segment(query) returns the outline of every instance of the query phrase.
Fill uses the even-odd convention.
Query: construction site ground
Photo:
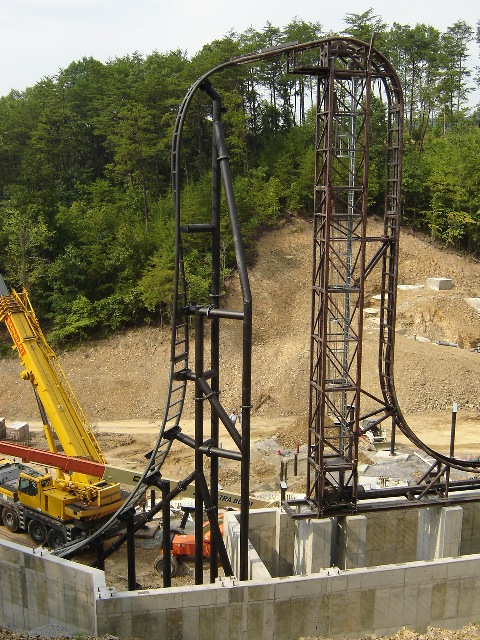
[[[476,350],[480,339],[480,317],[467,300],[480,297],[480,262],[441,247],[429,238],[408,229],[402,229],[400,241],[399,281],[395,351],[395,385],[402,410],[410,425],[425,443],[442,452],[449,451],[452,408],[458,402],[455,449],[457,456],[475,458],[480,455],[480,353]],[[258,241],[250,272],[254,314],[251,491],[266,497],[278,491],[281,461],[287,462],[289,493],[302,493],[305,485],[305,447],[307,432],[312,245],[312,222],[293,216],[275,230],[264,234]],[[151,326],[121,331],[109,339],[86,344],[56,354],[97,436],[110,464],[137,469],[144,467],[146,453],[152,448],[161,424],[169,370],[170,334],[169,326]],[[41,445],[42,437],[35,399],[29,384],[20,379],[18,358],[4,359],[0,368],[0,414],[9,423],[26,420],[32,427],[32,444]],[[367,281],[362,376],[362,388],[378,396],[378,301],[380,274],[373,272]],[[241,336],[236,322],[225,322],[222,340],[221,400],[228,412],[238,410],[241,400]],[[151,531],[137,541],[137,579],[143,589],[161,585],[161,580],[152,568],[159,542]],[[193,450],[175,443],[164,467],[165,476],[181,480],[193,469]],[[123,590],[127,588],[126,549],[107,561],[107,583]],[[220,481],[225,490],[240,491],[239,464],[221,461]],[[237,277],[232,276],[226,287],[224,306],[242,309]],[[185,432],[193,432],[193,390],[187,399],[181,426]],[[426,285],[429,277],[452,278],[452,290],[432,290]],[[398,452],[420,452],[397,432],[396,443]],[[361,459],[366,469],[372,464],[374,453],[365,443]],[[27,535],[13,535],[0,526],[0,536],[31,544]],[[376,237],[382,233],[381,221],[370,220],[369,234]],[[298,475],[293,477],[293,454],[298,444],[300,448]],[[389,459],[388,475],[394,477],[405,471]],[[191,581],[189,565],[184,565],[182,580]],[[479,637],[477,628],[468,630],[468,637]],[[222,444],[229,447],[229,438],[222,434]],[[79,560],[90,562],[88,552]]]

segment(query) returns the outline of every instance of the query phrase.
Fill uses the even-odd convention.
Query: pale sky
[[[53,76],[74,61],[91,56],[102,62],[136,52],[145,56],[156,50],[161,53],[179,49],[192,56],[205,44],[227,35],[230,30],[241,33],[250,27],[260,30],[269,22],[280,29],[296,17],[307,22],[320,22],[324,31],[341,31],[345,25],[343,19],[347,13],[362,13],[370,8],[390,26],[395,22],[412,26],[418,23],[430,24],[442,31],[459,20],[464,20],[475,30],[480,17],[479,0],[458,0],[454,2],[443,0],[367,0],[359,4],[359,0],[304,0],[298,3],[287,0],[237,0],[233,2],[213,0],[0,0],[0,95],[6,95],[12,89],[22,90],[33,85],[46,76]],[[471,66],[478,65],[478,46],[473,43]]]

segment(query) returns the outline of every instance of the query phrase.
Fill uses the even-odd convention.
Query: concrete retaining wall
[[[321,520],[292,521],[278,510],[268,510],[250,515],[252,532],[249,553],[251,580],[247,583],[225,578],[212,585],[125,592],[106,587],[103,572],[8,542],[0,544],[0,608],[1,624],[29,630],[50,622],[92,635],[112,634],[122,639],[212,640],[216,638],[289,640],[305,635],[355,638],[366,634],[387,635],[405,626],[423,633],[428,626],[457,628],[480,619],[480,554],[442,558],[447,553],[457,554],[460,546],[475,548],[477,538],[472,529],[477,520],[475,505],[466,505],[465,511],[460,507],[433,507]],[[224,524],[232,563],[237,572],[239,526],[235,514],[225,514]],[[390,557],[395,546],[399,547],[391,563],[380,566],[356,566]],[[340,560],[346,568],[331,565]],[[413,555],[427,558],[407,560]],[[283,577],[271,577],[272,571]],[[298,575],[287,575],[293,569]]]
[[[358,637],[365,634],[388,635],[405,626],[423,633],[429,625],[447,628],[458,628],[480,618],[480,556],[446,561],[419,562],[358,570],[328,576],[331,570],[315,575],[244,584],[226,580],[221,584],[198,587],[187,587],[133,594],[124,593],[96,602],[99,634],[111,633],[122,638],[137,637],[147,640],[158,638],[185,640],[215,639],[286,640],[312,635],[329,636],[333,638]]]
[[[320,520],[300,520],[296,522],[294,571],[295,575],[315,573],[324,568],[335,566],[341,569],[349,569],[459,556],[468,553],[480,553],[480,507],[471,503],[465,507],[455,506],[443,507],[439,505],[415,509],[411,508],[377,512],[361,515],[327,518]]]
[[[461,537],[460,554],[463,555],[475,553],[480,553],[480,506],[474,503],[472,504],[466,504],[462,506],[463,512],[462,530]]]
[[[47,551],[33,550],[14,543],[3,541],[0,547],[0,623],[13,628],[29,630],[47,624],[57,624],[91,635],[96,635],[96,603],[99,592],[105,591],[105,579],[102,571],[51,556]]]

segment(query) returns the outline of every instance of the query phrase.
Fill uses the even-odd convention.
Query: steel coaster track
[[[388,104],[387,187],[384,237],[378,239],[380,248],[364,269],[364,277],[368,276],[378,262],[382,264],[382,295],[380,307],[379,370],[383,400],[375,397],[361,388],[357,388],[357,397],[362,393],[379,402],[379,409],[363,416],[357,416],[353,443],[360,435],[359,422],[365,417],[378,416],[378,423],[391,416],[402,433],[421,449],[438,461],[450,466],[462,469],[477,470],[480,465],[444,455],[433,450],[420,440],[410,428],[402,414],[395,392],[393,363],[400,208],[401,174],[401,140],[403,109],[403,95],[397,75],[385,57],[372,46],[351,38],[327,38],[306,43],[289,43],[265,49],[259,52],[238,56],[209,70],[190,86],[178,110],[172,138],[171,168],[172,190],[176,231],[174,289],[169,378],[164,413],[155,445],[148,455],[148,462],[137,485],[124,505],[102,528],[89,538],[58,549],[54,553],[61,556],[72,555],[82,547],[102,537],[125,513],[132,509],[150,485],[147,479],[159,473],[174,440],[170,434],[179,429],[187,389],[190,349],[187,289],[183,256],[180,194],[181,190],[181,151],[183,130],[190,105],[199,88],[209,93],[210,76],[239,65],[253,64],[275,57],[285,56],[288,72],[325,77],[329,67],[325,52],[333,45],[344,50],[343,56],[351,56],[360,76],[365,75],[362,65],[368,59],[371,77],[384,87]],[[324,446],[325,434],[317,430],[314,434],[317,447]],[[243,540],[243,566],[246,566],[246,536],[244,531]],[[313,63],[311,53],[318,49],[317,61]],[[355,312],[359,315],[363,310],[363,301]],[[243,448],[242,455],[248,455],[247,446]],[[322,510],[321,505],[316,505],[316,509]],[[320,267],[314,264],[314,271]]]
[[[403,96],[397,75],[385,57],[371,46],[354,39],[326,39],[309,43],[281,46],[253,54],[239,57],[216,67],[198,79],[189,89],[180,108],[175,127],[172,155],[172,178],[177,226],[177,264],[181,265],[180,200],[180,159],[181,135],[188,107],[196,91],[209,81],[210,76],[235,65],[255,63],[270,57],[285,56],[290,72],[324,76],[329,66],[326,53],[330,47],[335,46],[340,56],[351,57],[360,79],[366,75],[369,83],[376,81],[384,87],[388,105],[386,180],[386,195],[384,225],[384,237],[380,239],[381,247],[370,262],[364,266],[362,278],[366,278],[378,262],[382,263],[382,290],[380,318],[379,360],[380,384],[384,400],[376,398],[361,387],[361,377],[358,371],[357,403],[354,432],[350,448],[356,460],[361,420],[373,415],[379,422],[391,416],[402,433],[421,449],[438,461],[450,466],[474,470],[480,465],[449,457],[435,451],[422,442],[409,427],[403,416],[395,393],[393,368],[396,304],[396,292],[398,276],[398,249],[400,214]],[[359,399],[361,393],[378,402],[380,408],[363,416],[359,416]],[[320,64],[305,64],[301,54],[318,48]],[[349,312],[363,318],[363,280],[360,284],[361,300]],[[360,235],[360,243],[373,240],[365,238],[366,227],[365,220],[354,233]],[[351,480],[354,495],[356,491],[356,467],[347,463],[346,468],[352,472]],[[360,324],[356,357],[361,361],[361,346],[362,324]],[[360,167],[366,181],[367,160]],[[324,465],[322,470],[324,483],[329,472]],[[322,430],[320,438],[324,447],[325,435]],[[366,206],[367,196],[364,192],[363,197]],[[368,142],[366,142],[366,155],[368,155]],[[353,366],[349,360],[347,367]]]

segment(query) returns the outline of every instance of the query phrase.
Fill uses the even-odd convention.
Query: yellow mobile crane
[[[0,274],[0,321],[4,321],[13,341],[13,347],[20,357],[21,377],[32,384],[39,409],[49,450],[41,450],[15,443],[0,441],[0,452],[22,460],[21,464],[8,459],[0,459],[0,520],[11,532],[28,531],[33,540],[39,544],[46,542],[54,548],[78,538],[89,537],[124,503],[126,492],[121,491],[120,485],[136,486],[142,473],[108,465],[85,415],[54,353],[43,335],[26,290],[21,293],[9,290]],[[218,498],[220,506],[227,508],[239,508],[240,495],[220,489]],[[271,505],[272,501],[249,497],[249,508],[263,508]],[[24,464],[32,462],[56,469],[55,476]],[[189,485],[182,489],[182,497],[194,498],[194,488]],[[60,444],[62,451],[57,450],[56,439]]]
[[[101,475],[107,461],[53,351],[47,343],[32,307],[26,289],[19,293],[9,290],[0,274],[0,320],[5,322],[21,361],[21,377],[32,384],[42,418],[49,451],[37,451],[27,459],[23,450],[28,448],[1,442],[0,451],[43,464],[52,464],[58,469],[55,476],[20,463],[5,459],[0,460],[0,508],[1,520],[11,532],[22,530],[28,531],[32,539],[39,544],[46,542],[54,548],[68,541],[90,535],[105,522],[123,503],[126,497],[118,482],[104,480]],[[63,452],[57,450],[55,435]]]

